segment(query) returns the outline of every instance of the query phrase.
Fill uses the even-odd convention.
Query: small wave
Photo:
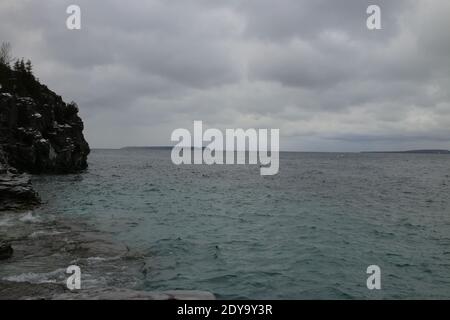
[[[405,267],[411,267],[415,266],[409,263],[396,263],[395,266],[398,267],[402,268]]]
[[[106,261],[109,259],[102,257],[88,257],[87,260],[89,262],[99,262]]]
[[[33,232],[30,236],[30,238],[37,238],[43,236],[52,236],[62,234],[65,232],[55,231],[35,231],[37,232]]]
[[[0,221],[0,227],[7,227],[13,225],[13,223],[11,223],[11,219],[10,218],[6,218],[1,220]]]
[[[109,261],[113,261],[121,259],[121,257],[120,256],[117,256],[113,257],[89,257],[86,259],[88,263],[102,262]]]
[[[120,260],[123,257],[119,256],[109,257],[105,257],[93,256],[95,257],[82,258],[71,261],[72,264],[81,263],[79,262],[85,260],[88,264],[92,264],[96,263],[112,261]]]
[[[32,211],[29,211],[23,216],[19,219],[20,221],[30,223],[38,222],[41,220],[36,216],[34,216]]]
[[[5,281],[16,282],[26,282],[38,284],[47,283],[56,283],[63,280],[65,276],[65,269],[59,269],[46,273],[25,273],[17,275],[1,278]]]

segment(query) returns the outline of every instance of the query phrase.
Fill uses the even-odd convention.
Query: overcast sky
[[[280,128],[281,149],[311,151],[347,151],[428,148],[450,148],[450,0],[339,0],[104,0],[0,0],[0,41],[11,41],[15,57],[32,58],[38,78],[67,101],[77,101],[85,126],[85,133],[91,147],[120,147],[128,145],[169,145],[171,132],[178,127],[192,129],[193,120],[203,120],[205,126],[219,128]],[[82,12],[82,29],[74,32],[66,28],[66,8],[71,4],[80,5]],[[378,4],[382,11],[382,30],[369,31],[366,26],[368,4]]]

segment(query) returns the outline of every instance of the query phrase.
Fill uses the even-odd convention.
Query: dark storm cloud
[[[444,0],[378,1],[340,0],[231,0],[227,1],[179,0],[119,1],[3,0],[0,4],[0,40],[11,41],[16,55],[32,58],[38,77],[67,100],[76,100],[80,105],[88,139],[94,147],[119,147],[123,145],[168,144],[171,131],[178,127],[190,127],[193,120],[203,120],[208,126],[227,127],[273,127],[281,129],[282,145],[289,149],[330,150],[361,150],[369,145],[375,148],[418,147],[444,147],[450,132],[450,43],[449,30],[450,2]],[[78,4],[82,10],[82,31],[70,31],[65,28],[66,9],[69,4]],[[369,4],[379,4],[382,10],[382,30],[370,31],[366,28],[366,9]]]

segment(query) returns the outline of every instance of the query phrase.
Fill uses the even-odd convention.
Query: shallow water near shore
[[[68,241],[72,235],[82,239],[84,227],[89,229],[90,236],[107,238],[118,247],[98,245],[103,241],[90,242],[98,251],[73,250],[70,259],[56,259],[49,248],[39,262],[47,270],[32,271],[35,266],[25,265],[18,260],[0,269],[0,278],[12,281],[37,281],[35,274],[43,275],[45,281],[62,280],[69,260],[77,257],[88,273],[84,278],[91,287],[113,286],[153,291],[158,290],[191,289],[211,291],[220,298],[262,299],[267,298],[328,298],[337,299],[362,298],[450,298],[450,157],[446,155],[389,154],[280,153],[280,174],[273,176],[260,176],[259,166],[225,165],[172,165],[168,150],[93,150],[89,160],[89,170],[81,174],[62,176],[35,176],[32,182],[45,203],[39,209],[19,215],[1,215],[0,232],[19,224],[43,223],[48,227],[22,231],[27,239],[47,237]],[[366,286],[366,267],[373,264],[381,266],[382,290],[369,291]],[[61,228],[53,230],[50,216],[65,223],[68,229],[74,225],[78,231],[63,235]]]

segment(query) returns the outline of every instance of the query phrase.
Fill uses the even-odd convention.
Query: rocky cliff
[[[74,103],[65,103],[62,98],[40,83],[30,71],[19,66],[14,69],[0,63],[0,209],[20,207],[26,204],[34,204],[39,202],[39,196],[32,190],[28,176],[22,173],[67,173],[76,172],[87,168],[87,157],[90,151],[89,146],[83,135],[83,123],[78,114],[78,106]]]

